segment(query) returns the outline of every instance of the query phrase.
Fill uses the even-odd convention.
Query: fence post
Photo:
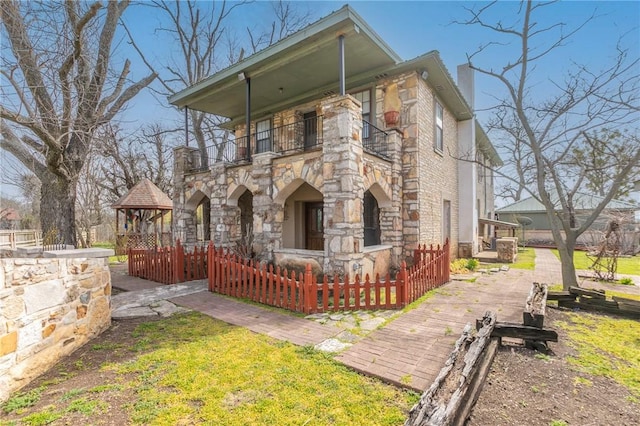
[[[311,266],[308,262],[305,269],[304,281],[303,284],[304,303],[303,310],[306,314],[315,313],[317,306],[317,302],[312,305],[312,303],[314,300],[313,294],[317,294],[312,290],[313,284],[313,278],[312,273]]]
[[[207,247],[207,254],[206,252],[207,260],[207,272],[208,290],[212,292],[213,284],[213,270],[214,272],[213,263],[213,256],[214,250],[212,241],[209,241],[209,243]]]
[[[406,261],[402,261],[400,270],[398,276],[399,279],[396,280],[400,282],[400,288],[401,300],[400,307],[404,307],[408,304],[409,294],[409,283],[407,282],[407,278]]]

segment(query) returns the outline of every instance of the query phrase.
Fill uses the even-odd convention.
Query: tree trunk
[[[563,244],[558,244],[558,251],[560,255],[561,265],[563,290],[568,291],[570,287],[578,287],[576,272],[573,257],[575,246],[575,242],[573,238],[568,235]]]
[[[43,233],[43,238],[56,238],[60,242],[70,245],[77,246],[77,241],[75,231],[75,215],[76,183],[65,178],[46,172],[41,178],[41,203],[40,214]]]

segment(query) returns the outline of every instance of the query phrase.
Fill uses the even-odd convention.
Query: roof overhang
[[[370,79],[378,73],[400,62],[400,58],[349,6],[344,7],[273,45],[253,55],[170,97],[168,102],[180,108],[185,106],[234,120],[245,115],[246,80],[241,79],[240,73],[251,80],[251,112],[253,117],[284,109],[287,105],[298,104],[318,97],[318,93],[339,92],[339,56],[338,37],[344,35],[345,67],[346,81],[362,80],[365,75]]]
[[[496,220],[481,218],[478,219],[478,220],[480,224],[485,224],[495,226],[498,228],[506,228],[510,229],[522,227],[521,226],[520,224]]]
[[[251,115],[254,120],[291,107],[339,92],[339,56],[338,37],[344,35],[345,69],[345,83],[347,92],[371,84],[378,79],[410,71],[428,72],[428,81],[437,95],[459,121],[473,118],[473,113],[442,61],[437,51],[432,51],[411,60],[402,62],[400,57],[371,29],[353,9],[346,5],[337,11],[273,45],[253,55],[170,97],[168,102],[180,108],[186,107],[228,118],[222,127],[228,127],[243,122],[246,112],[246,80],[241,80],[240,73],[251,80]]]

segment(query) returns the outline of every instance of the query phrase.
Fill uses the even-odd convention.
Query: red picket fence
[[[383,280],[377,275],[373,281],[368,275],[363,280],[357,275],[352,282],[347,278],[342,283],[337,275],[331,282],[325,275],[322,282],[318,283],[310,268],[308,264],[305,273],[296,274],[276,267],[257,264],[253,261],[239,258],[227,251],[209,246],[208,257],[208,274],[210,291],[234,297],[249,299],[256,302],[307,314],[313,313],[346,310],[400,309],[417,299],[428,291],[449,281],[449,241],[442,247],[433,248],[419,247],[414,254],[414,265],[408,270],[404,261],[395,281],[388,274]]]
[[[178,240],[175,247],[170,247],[147,249],[128,249],[128,275],[166,284],[173,284],[187,281],[203,279],[207,278],[207,249],[203,247],[196,247],[190,252],[186,251]]]

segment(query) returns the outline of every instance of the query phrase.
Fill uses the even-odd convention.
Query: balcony
[[[250,151],[246,136],[234,138],[233,136],[207,147],[207,155],[204,159],[198,151],[192,151],[190,171],[208,170],[209,166],[218,163],[245,164],[251,163],[251,159],[253,155],[265,152],[272,152],[283,155],[314,150],[322,147],[323,141],[323,116],[315,116],[289,124],[261,131],[250,135]],[[363,120],[363,147],[364,151],[388,160],[390,154],[387,139],[387,133]]]

